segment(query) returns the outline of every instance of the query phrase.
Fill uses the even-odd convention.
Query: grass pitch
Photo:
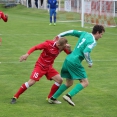
[[[52,39],[58,34],[64,31],[74,29],[79,30],[83,30],[91,32],[91,28],[81,28],[79,22],[57,22],[57,26],[49,26],[49,15],[47,11],[43,10],[33,9],[29,8],[29,9],[23,6],[19,5],[13,8],[6,8],[8,9],[3,8],[3,5],[0,5],[0,9],[9,15],[9,20],[6,24],[0,19],[0,36],[2,39],[2,44],[0,47],[0,117],[116,117],[117,115],[117,71],[117,27],[113,28],[106,28],[106,32],[103,36],[98,42],[97,46],[94,49],[91,54],[94,64],[94,65],[90,70],[87,66],[87,64],[84,60],[83,65],[85,66],[88,76],[89,82],[89,86],[85,89],[80,92],[80,93],[73,97],[73,100],[77,106],[73,107],[71,106],[62,99],[62,96],[68,92],[73,86],[65,92],[58,98],[63,103],[59,105],[48,104],[46,98],[50,90],[51,86],[54,82],[53,81],[49,81],[44,77],[38,82],[24,93],[20,97],[14,105],[10,104],[11,99],[21,85],[23,83],[29,80],[30,75],[33,69],[35,63],[41,51],[36,51],[28,58],[26,62],[19,63],[19,57],[27,52],[29,48],[48,39]],[[60,71],[63,62],[66,56],[64,53],[61,53],[55,61],[54,67],[59,71]],[[73,49],[78,38],[72,37],[67,37],[69,42]],[[78,81],[74,81],[74,85],[79,82]]]

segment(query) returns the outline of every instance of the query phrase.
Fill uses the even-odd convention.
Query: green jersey
[[[84,58],[91,67],[93,63],[92,62],[90,55],[90,53],[96,44],[95,37],[91,34],[93,33],[90,33],[82,31],[72,30],[70,30],[59,34],[58,37],[71,36],[79,37],[78,38],[78,42],[77,42],[75,47],[71,54],[68,55],[66,59],[69,61],[76,63],[76,64],[80,62],[78,61],[82,62],[83,59],[84,61]]]

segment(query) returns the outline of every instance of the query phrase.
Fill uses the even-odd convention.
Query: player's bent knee
[[[88,86],[89,84],[89,82],[84,82],[83,85],[84,88]]]
[[[62,84],[63,80],[61,77],[58,81],[59,84]]]
[[[87,79],[83,79],[81,80],[80,81],[81,85],[82,84],[84,88],[88,86],[89,84],[88,80]]]

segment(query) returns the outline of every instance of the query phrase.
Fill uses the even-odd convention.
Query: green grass
[[[0,9],[9,15],[9,20],[6,24],[0,19],[0,36],[2,39],[2,44],[0,47],[0,63],[1,61],[0,68],[0,117],[116,117],[117,115],[117,77],[117,45],[117,27],[113,28],[106,28],[106,32],[103,36],[98,42],[97,46],[96,46],[91,54],[92,58],[94,62],[94,65],[90,70],[87,66],[87,64],[84,60],[83,64],[86,69],[88,76],[89,82],[89,86],[78,94],[72,98],[76,105],[77,106],[73,107],[64,102],[62,98],[62,95],[67,93],[73,86],[65,92],[58,98],[63,103],[59,105],[54,105],[48,104],[45,100],[48,94],[52,84],[55,82],[49,81],[44,77],[38,82],[24,93],[23,93],[17,101],[17,104],[11,105],[10,103],[11,99],[21,85],[23,83],[29,80],[30,75],[33,69],[35,63],[41,51],[37,51],[30,55],[27,61],[20,63],[19,61],[19,57],[27,52],[29,48],[37,44],[42,42],[47,39],[52,39],[58,34],[64,31],[74,29],[79,30],[83,30],[91,32],[91,28],[81,28],[80,23],[76,22],[66,23],[62,23],[58,22],[56,26],[49,26],[49,14],[44,10],[33,9],[27,8],[23,6],[18,5],[17,7],[4,9],[0,4]],[[61,67],[66,55],[62,52],[55,61],[54,67],[60,72]],[[73,48],[78,39],[74,37],[67,37],[69,42]],[[79,82],[78,81],[74,81],[74,85]]]

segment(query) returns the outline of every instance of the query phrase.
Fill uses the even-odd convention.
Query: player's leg
[[[74,106],[76,105],[72,102],[71,98],[78,93],[85,87],[88,86],[88,81],[86,72],[84,68],[80,63],[76,65],[77,64],[71,63],[70,62],[71,66],[71,68],[69,65],[69,71],[71,75],[73,80],[78,80],[81,82],[77,84],[76,85],[69,93],[68,91],[68,94],[63,96],[63,97],[67,102],[73,106]]]
[[[59,87],[62,83],[63,80],[62,79],[59,73],[53,68],[52,69],[51,67],[50,72],[47,73],[51,76],[49,77],[54,80],[55,82],[55,83],[52,87],[50,92],[48,96],[48,98],[51,98],[56,91],[57,91]],[[46,76],[48,77],[50,76]],[[64,67],[65,67],[65,66],[64,65]]]
[[[14,96],[13,97],[11,101],[11,105],[12,104],[16,103],[16,98],[17,100],[22,93],[23,93],[30,87],[36,83],[36,81],[40,81],[39,80],[45,73],[45,71],[43,71],[39,68],[41,67],[35,67],[35,68],[32,73],[30,77],[29,81],[21,85],[21,86]]]
[[[18,99],[21,94],[25,92],[28,88],[34,84],[35,84],[36,81],[32,79],[29,79],[29,81],[24,83],[25,84],[22,84],[18,91],[16,93],[13,97],[11,103],[12,104],[16,103],[16,99]]]
[[[47,79],[50,80],[54,80],[55,82],[52,86],[49,94],[48,95],[47,100],[52,97],[53,94],[57,91],[59,87],[62,83],[63,80],[58,72],[52,67],[51,66],[46,74]],[[55,100],[54,103],[58,104],[62,102]]]
[[[67,94],[70,95],[72,97],[78,93],[80,92],[78,91],[80,91],[84,88],[88,86],[89,83],[87,78],[82,78],[84,79],[80,79],[80,83],[76,84],[76,86]]]
[[[49,99],[49,103],[51,103],[55,100],[66,90],[71,86],[73,85],[73,80],[67,79],[66,80],[66,84],[62,84],[52,97]]]
[[[52,80],[54,80],[56,82],[52,85],[51,90],[48,96],[48,99],[52,97],[53,94],[57,91],[59,87],[62,83],[63,80],[62,79],[60,75],[61,74],[59,74],[55,75],[53,78],[52,76]]]
[[[59,89],[52,97],[56,99],[66,90],[71,86],[73,85],[73,80],[69,79],[66,79],[66,83],[61,85]]]
[[[35,5],[38,9],[38,0],[35,0]]]
[[[41,0],[41,7],[43,4],[43,0]]]
[[[31,0],[28,0],[28,7],[32,7]]]
[[[66,80],[66,84],[62,84],[59,89],[60,90],[56,90],[58,91],[52,96],[55,100],[56,99],[66,90],[72,85],[73,85],[73,80],[69,79],[71,78],[71,74],[70,76],[68,69],[69,66],[67,66],[67,60],[65,60],[62,67],[61,72],[61,76],[64,78],[68,78]]]
[[[53,11],[54,10],[50,9],[50,24],[48,25],[52,25],[52,19]]]
[[[73,82],[72,81],[68,79],[66,81],[68,80],[68,83],[64,84],[62,84],[52,97],[49,101],[51,104],[52,101],[57,99],[65,90],[73,84]],[[69,79],[70,75],[67,70],[66,63],[66,61],[65,61],[62,68],[61,72],[61,76],[66,77],[68,77]]]
[[[88,86],[88,81],[86,77],[85,79],[81,79],[80,82],[81,83],[76,84],[76,86],[67,94],[63,96],[63,99],[67,101],[70,105],[75,106],[74,102],[72,101],[72,97],[78,93],[84,88]]]
[[[54,94],[59,88],[62,83],[63,80],[62,79],[60,75],[59,74],[51,78],[56,82],[52,85],[50,92],[48,96],[48,102],[49,100],[52,96],[53,94],[54,96]],[[52,103],[55,104],[61,104],[61,102],[55,99]]]
[[[54,9],[53,14],[54,21],[54,25],[56,25],[56,9]]]

